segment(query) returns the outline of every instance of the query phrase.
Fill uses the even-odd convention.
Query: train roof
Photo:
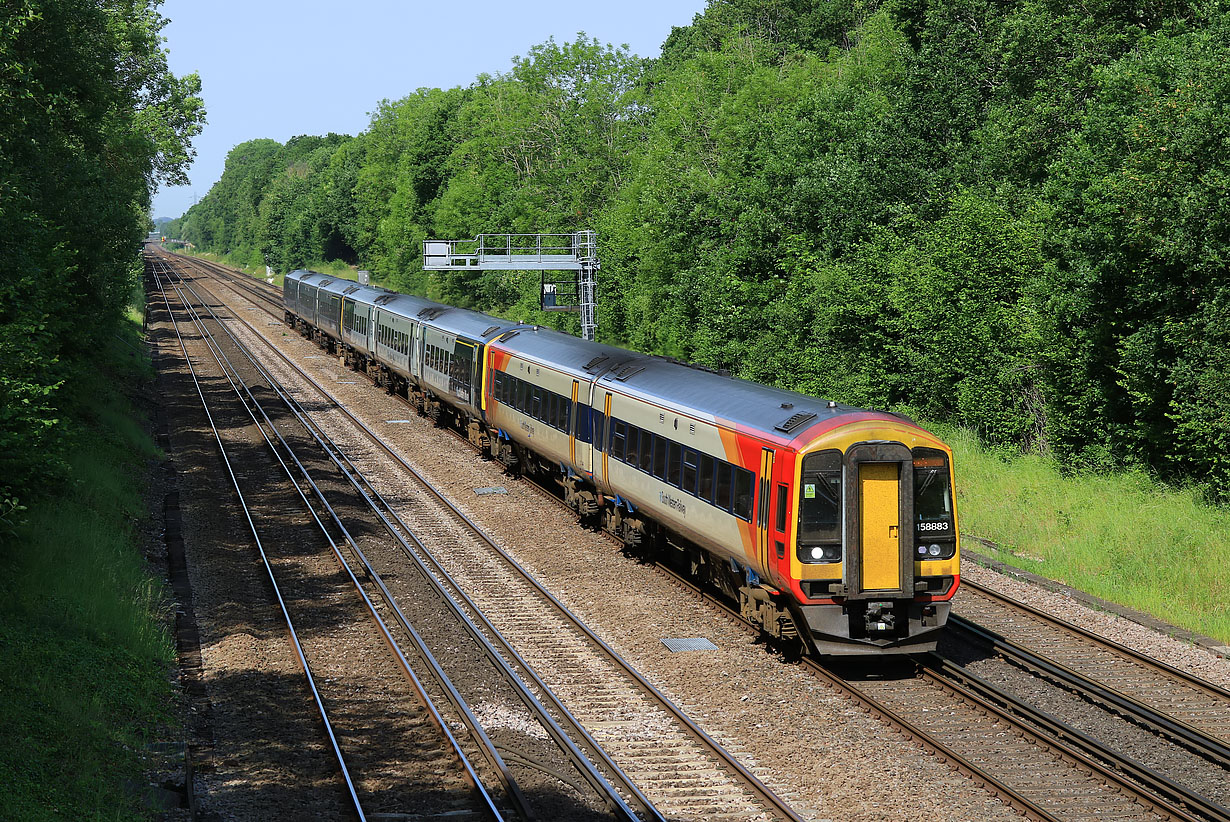
[[[582,340],[561,332],[537,326],[522,326],[498,341],[499,347],[570,372],[575,375],[590,380],[612,367],[646,355],[599,343]]]
[[[900,421],[896,415],[869,412],[864,409],[728,376],[660,357],[645,356],[604,374],[598,381],[603,386],[683,411],[697,410],[741,428],[751,428],[788,441],[809,439],[807,432],[816,425],[840,416],[856,413]]]
[[[814,427],[840,416],[856,414],[865,419],[903,420],[902,416],[863,409],[720,374],[702,368],[601,343],[585,341],[557,331],[532,327],[522,328],[498,341],[498,347],[592,379],[596,377],[599,385],[682,413],[717,418],[739,428],[754,430],[798,445],[811,439]]]
[[[417,317],[425,325],[446,332],[476,340],[487,341],[498,335],[520,326],[519,322],[506,320],[469,309],[456,308],[436,304],[436,308],[430,308],[420,311]]]
[[[857,415],[863,419],[914,422],[900,415],[864,409],[732,377],[675,361],[600,343],[582,340],[555,330],[508,321],[476,311],[452,307],[415,296],[363,286],[349,295],[358,301],[374,303],[381,308],[442,331],[482,340],[491,340],[504,334],[497,347],[570,372],[583,379],[595,379],[604,387],[688,414],[709,416],[789,442],[802,443],[811,438],[812,429],[838,416]],[[286,276],[331,290],[356,285],[325,274],[300,270]]]
[[[443,307],[438,304],[420,297],[394,292],[375,289],[369,289],[369,291],[354,295],[355,299],[366,304],[371,304],[382,310],[408,319],[417,321],[419,313],[428,308],[438,308]]]
[[[340,279],[331,275],[304,269],[299,269],[286,274],[284,280],[294,280],[316,287],[322,287]]]

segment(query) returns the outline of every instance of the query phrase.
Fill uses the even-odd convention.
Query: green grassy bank
[[[152,378],[148,357],[141,344],[139,317],[131,317],[119,330],[96,368],[73,387],[75,415],[69,477],[55,496],[31,506],[23,525],[6,527],[0,538],[0,819],[27,820],[76,819],[122,820],[148,818],[139,798],[125,784],[142,785],[140,754],[160,724],[168,720],[171,690],[166,671],[174,658],[173,644],[159,620],[167,605],[161,582],[151,577],[141,555],[137,528],[148,515],[142,495],[146,464],[157,452],[126,396]]]
[[[982,448],[968,431],[929,425],[955,449],[961,531],[999,543],[1001,550],[970,546],[997,559],[1114,602],[1144,611],[1175,625],[1230,643],[1230,611],[1225,604],[1230,587],[1230,510],[1207,505],[1198,490],[1166,488],[1141,471],[1109,475],[1063,474],[1053,462],[1034,456],[1007,457]]]

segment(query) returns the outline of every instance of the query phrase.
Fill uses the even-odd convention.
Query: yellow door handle
[[[889,538],[895,540],[899,538],[898,535],[899,526],[889,526]]]

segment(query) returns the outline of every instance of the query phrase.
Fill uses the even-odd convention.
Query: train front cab
[[[953,494],[951,453],[940,442],[922,436],[901,436],[901,440],[860,438],[849,443],[822,442],[800,454],[796,469],[796,516],[791,575],[816,652],[831,655],[919,653],[934,649],[959,581],[959,550]]]

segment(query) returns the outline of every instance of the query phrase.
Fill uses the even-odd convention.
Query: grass
[[[1230,510],[1207,505],[1197,489],[1178,489],[1161,486],[1142,470],[1103,475],[1087,474],[1064,475],[1055,463],[1036,456],[1007,456],[982,448],[971,432],[930,425],[954,450],[962,532],[995,541],[1001,549],[970,546],[999,560],[1101,597],[1151,614],[1170,623],[1230,643],[1230,612],[1225,603],[1230,587]]]
[[[173,643],[163,627],[167,601],[161,583],[150,575],[137,544],[133,525],[148,516],[142,493],[145,463],[158,454],[125,394],[150,376],[150,364],[140,342],[140,315],[130,316],[95,370],[75,392],[82,398],[70,462],[71,476],[57,497],[32,505],[26,522],[0,540],[0,818],[30,820],[75,819],[122,820],[149,818],[138,796],[124,785],[142,785],[141,751],[169,716],[171,686],[166,672],[174,660]]]

